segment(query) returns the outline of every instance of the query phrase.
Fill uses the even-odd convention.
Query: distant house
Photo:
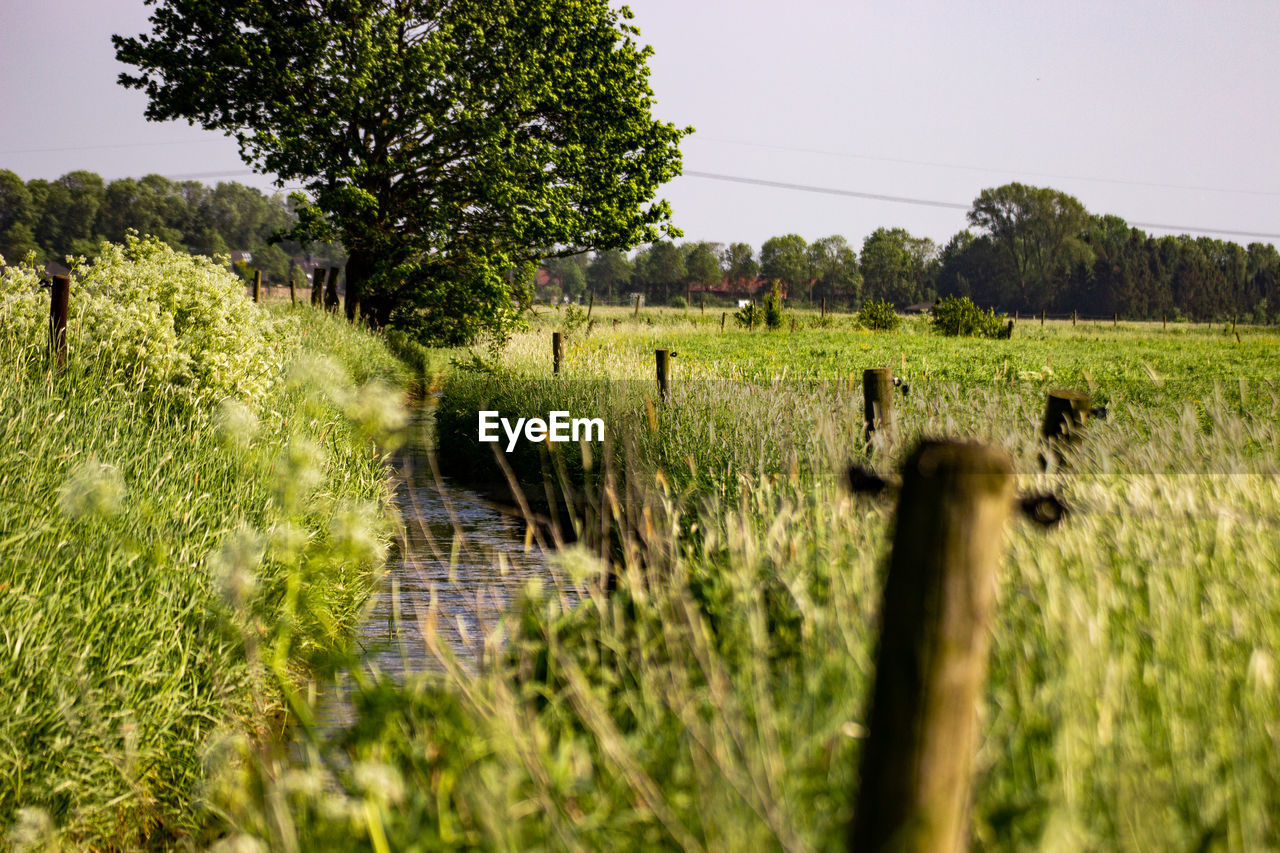
[[[922,314],[927,313],[932,310],[933,302],[925,302],[908,306],[902,310],[904,314]]]

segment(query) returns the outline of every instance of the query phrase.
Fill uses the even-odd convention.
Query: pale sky
[[[899,226],[942,243],[965,225],[964,210],[981,189],[1015,180],[1058,188],[1079,197],[1089,210],[1143,223],[1266,234],[1268,238],[1219,234],[1239,242],[1280,241],[1280,11],[1272,0],[1256,2],[1081,2],[964,2],[941,0],[841,3],[830,0],[637,0],[631,4],[644,40],[656,49],[651,62],[658,118],[698,128],[683,144],[686,172],[952,204],[954,209],[723,181],[687,174],[662,188],[687,239],[760,243],[772,235],[795,232],[810,240],[838,232],[857,246],[876,226]],[[231,140],[181,123],[153,124],[142,119],[146,96],[119,88],[110,34],[146,30],[149,9],[139,0],[0,0],[0,165],[30,180],[84,168],[110,179],[156,172],[175,178],[236,179],[269,190],[271,179],[247,174]]]

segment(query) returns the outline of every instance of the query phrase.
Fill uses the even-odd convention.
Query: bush
[[[770,293],[765,296],[764,303],[764,322],[769,330],[775,330],[781,327],[783,319],[783,309],[779,286],[775,283]]]
[[[877,331],[891,331],[899,325],[901,319],[890,302],[882,299],[873,299],[863,304],[857,316],[859,324],[864,328]]]
[[[262,394],[272,373],[269,317],[246,299],[241,281],[210,259],[176,251],[154,237],[142,239],[130,233],[123,245],[102,243],[96,260],[73,265],[68,340],[72,359],[118,369],[144,394],[205,404],[229,396]],[[47,334],[48,300],[33,269],[9,269],[0,278],[0,300],[8,307],[3,321],[15,337],[34,341]]]
[[[687,299],[683,296],[677,295],[671,298],[668,302],[669,307],[680,309],[684,309],[688,307]]]
[[[762,311],[753,303],[749,303],[734,313],[735,320],[739,325],[750,330],[755,328],[761,321]]]
[[[993,309],[982,310],[968,297],[943,297],[936,302],[932,309],[932,324],[937,331],[948,336],[967,336],[991,338],[999,338],[1004,330],[1004,314],[997,315]]]

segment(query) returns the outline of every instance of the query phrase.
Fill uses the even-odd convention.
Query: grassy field
[[[500,849],[830,849],[842,847],[856,788],[892,504],[847,493],[841,474],[852,459],[890,472],[921,434],[977,437],[1004,447],[1014,458],[1019,491],[1052,491],[1072,509],[1064,524],[1047,531],[1017,520],[1009,526],[982,723],[971,831],[979,848],[1008,850],[1280,849],[1280,692],[1275,681],[1280,639],[1280,400],[1273,373],[1280,339],[1273,330],[1148,324],[1021,323],[1007,342],[942,338],[912,319],[892,334],[860,331],[849,318],[798,313],[796,330],[747,332],[694,311],[593,311],[593,329],[568,312],[547,311],[499,350],[465,357],[441,389],[439,451],[461,469],[481,470],[493,449],[473,442],[478,407],[527,416],[558,408],[607,419],[612,444],[585,455],[526,447],[508,460],[528,487],[546,470],[583,489],[588,523],[605,515],[623,534],[611,543],[569,545],[558,554],[565,588],[535,590],[495,636],[478,673],[462,665],[404,686],[372,680],[338,762],[323,741],[311,740],[308,760],[260,759],[228,772],[219,801],[234,832],[283,848],[340,849],[358,839],[372,849],[480,847]],[[1045,460],[1038,433],[1046,391],[1060,385],[1089,391],[1110,409],[1061,460]],[[864,448],[861,437],[861,370],[883,365],[909,381],[895,437]],[[671,401],[656,400],[652,350],[677,350]],[[552,329],[569,330],[564,373],[550,377]],[[599,591],[607,571],[619,574],[616,593]]]
[[[370,440],[398,426],[404,370],[377,339],[310,308],[261,310],[243,299],[238,281],[219,268],[152,243],[134,242],[75,272],[72,303],[67,369],[52,370],[48,352],[48,296],[31,274],[9,269],[0,283],[0,579],[0,847],[121,849],[198,845],[220,832],[201,792],[229,743],[252,743],[281,728],[289,688],[303,671],[319,672],[344,649],[382,559],[389,533],[384,507],[389,496],[385,465]]]

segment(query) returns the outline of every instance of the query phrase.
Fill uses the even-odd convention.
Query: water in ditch
[[[404,528],[359,634],[359,646],[363,651],[362,668],[402,680],[414,674],[441,670],[443,665],[427,638],[434,634],[438,647],[446,647],[464,669],[476,664],[483,641],[501,617],[511,613],[525,585],[534,581],[547,585],[556,583],[550,562],[531,535],[523,517],[479,493],[434,473],[428,451],[432,410],[425,405],[415,412],[409,445],[396,457],[397,480],[396,497]],[[317,721],[322,729],[350,723],[349,677],[343,677],[325,693],[317,709]]]

